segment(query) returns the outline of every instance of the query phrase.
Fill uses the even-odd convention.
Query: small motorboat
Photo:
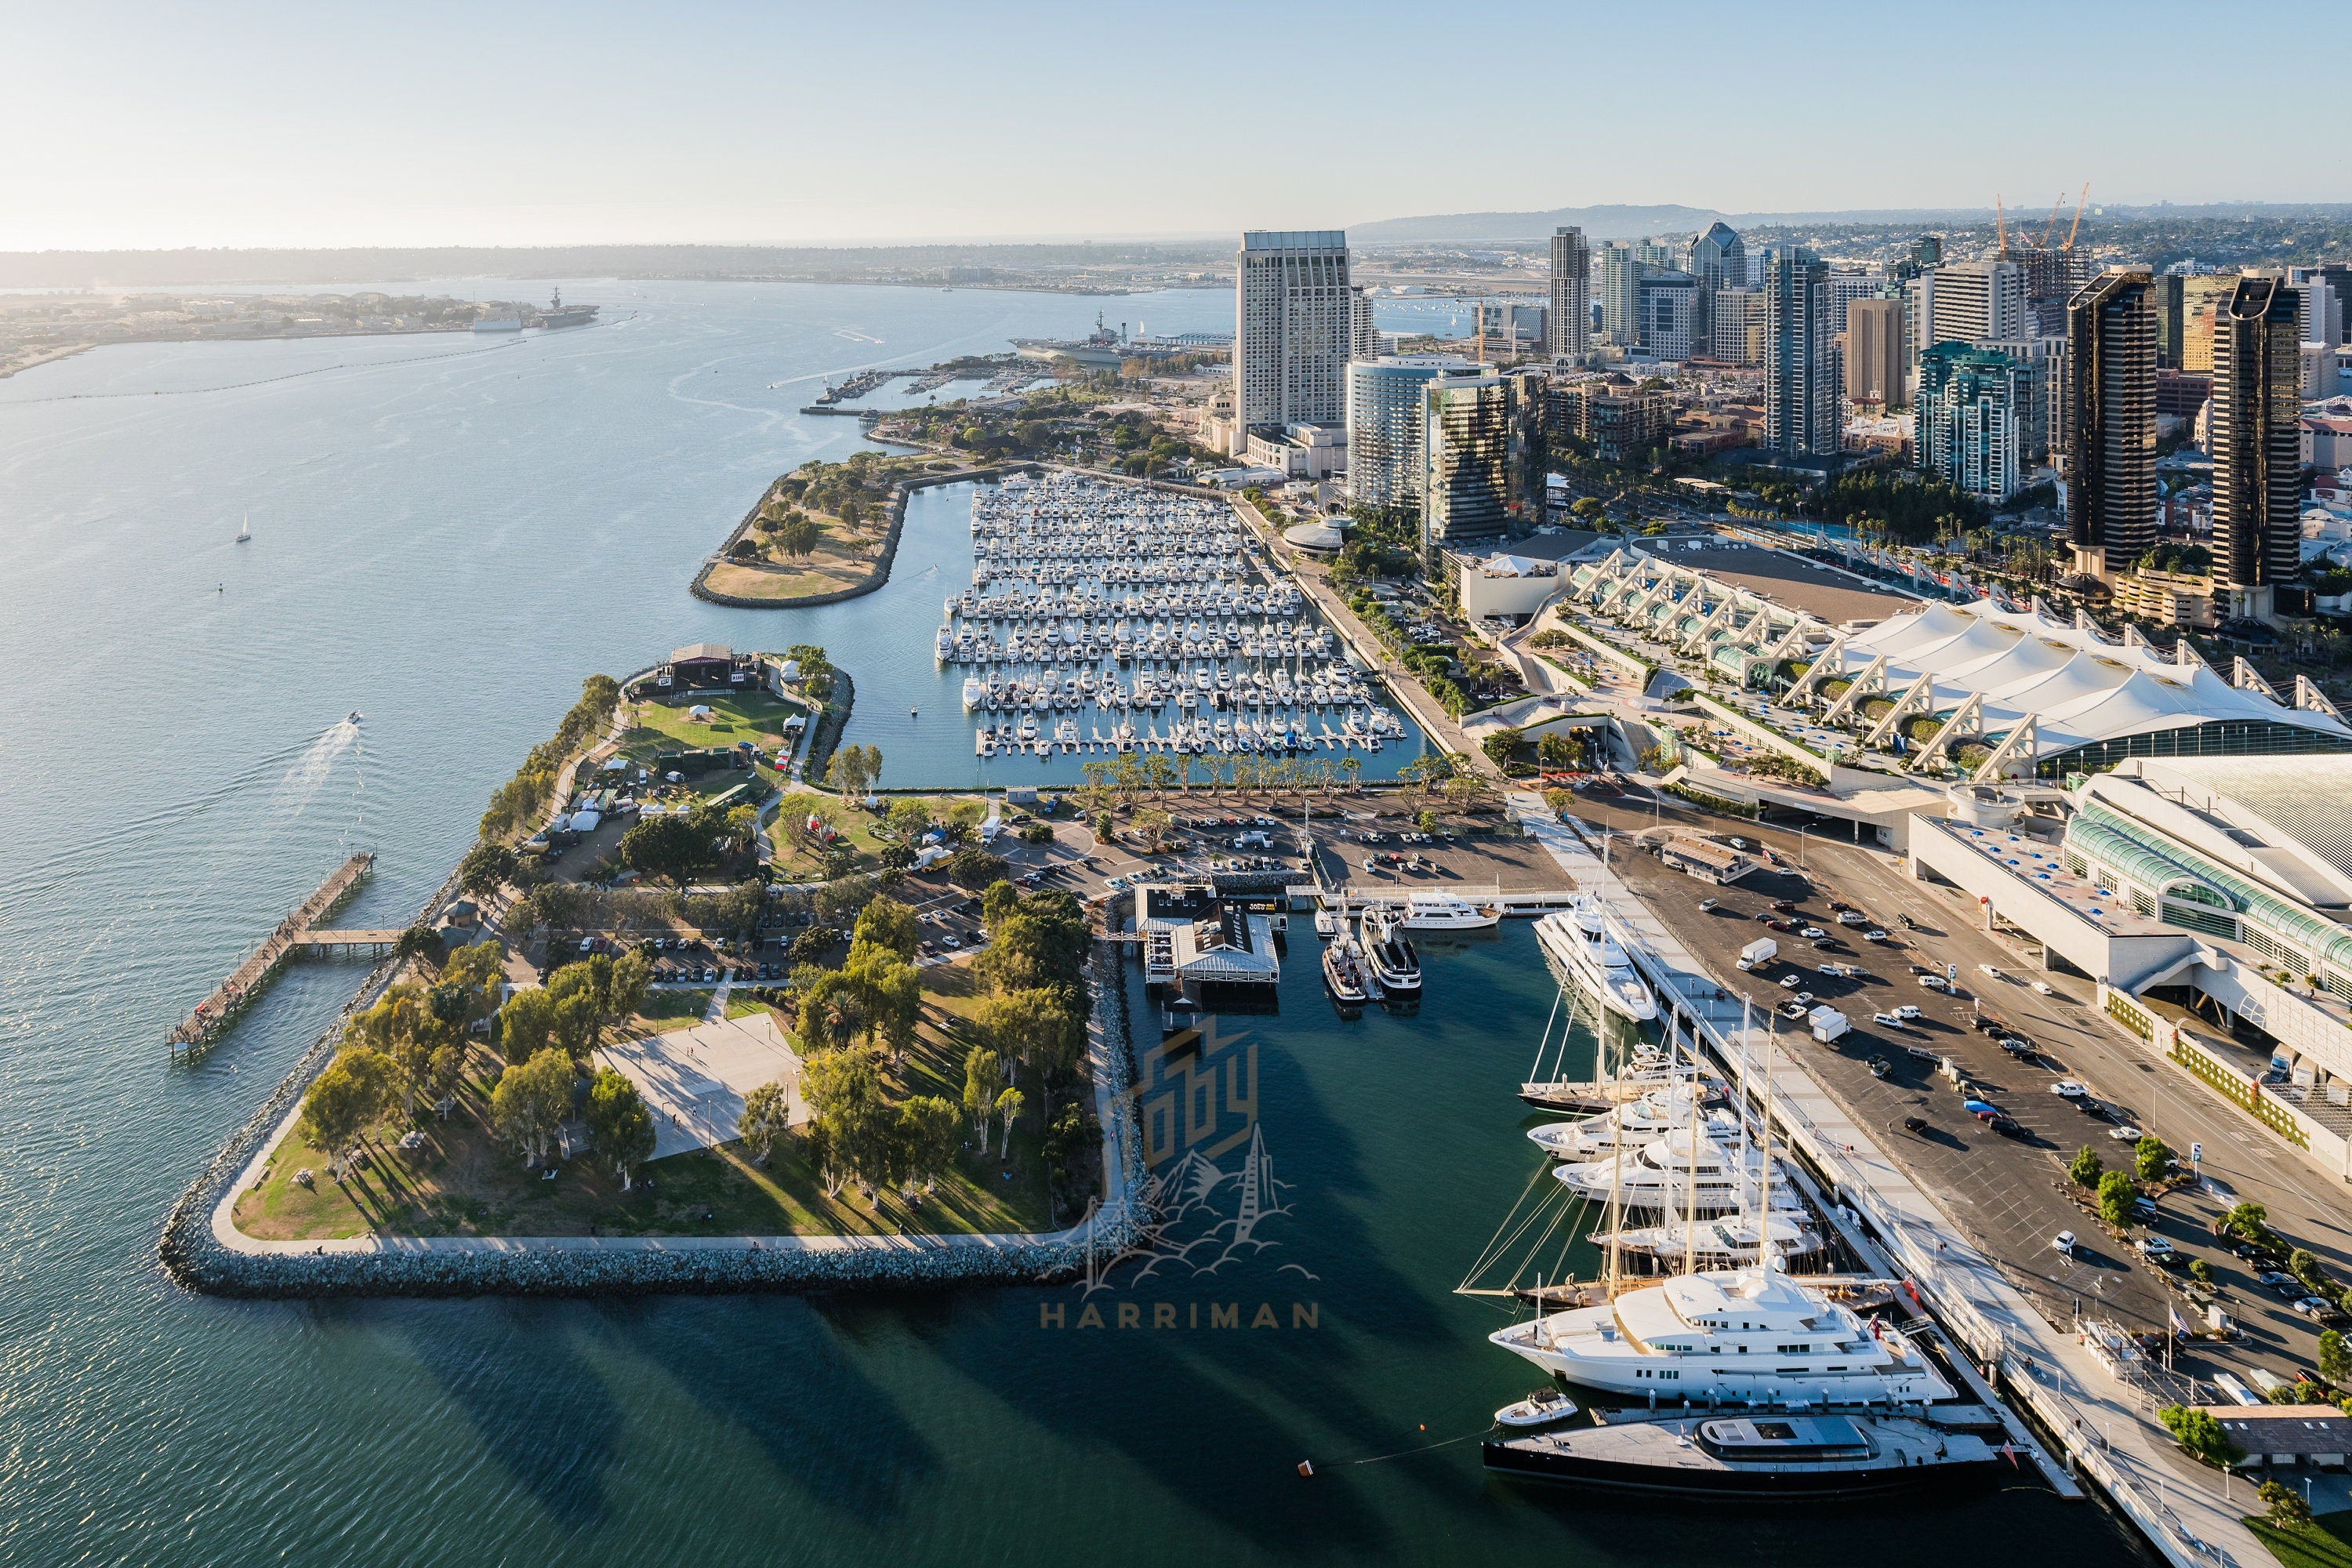
[[[362,721],[362,716],[360,710],[354,709],[347,716],[347,722],[355,725],[359,724]]]
[[[1496,1411],[1494,1418],[1500,1426],[1523,1429],[1547,1426],[1578,1415],[1578,1405],[1557,1387],[1548,1385],[1536,1390],[1524,1399]]]

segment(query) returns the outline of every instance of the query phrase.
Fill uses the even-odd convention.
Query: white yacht
[[[1694,1092],[1686,1078],[1649,1090],[1637,1099],[1597,1115],[1530,1128],[1526,1136],[1557,1161],[1587,1161],[1603,1158],[1622,1147],[1631,1152],[1692,1123],[1695,1110],[1706,1121],[1705,1089]],[[1710,1124],[1737,1131],[1727,1111],[1717,1110]]]
[[[1907,1336],[1884,1324],[1866,1325],[1853,1311],[1771,1268],[1681,1274],[1655,1286],[1622,1291],[1610,1303],[1549,1313],[1489,1335],[1490,1342],[1573,1384],[1623,1395],[1781,1404],[1927,1403],[1954,1398],[1954,1391]]]
[[[1444,892],[1411,892],[1401,924],[1402,931],[1421,932],[1487,929],[1499,925],[1500,913],[1482,909],[1463,899]]]
[[[977,677],[967,677],[962,683],[961,693],[963,706],[968,710],[979,706],[986,697],[986,689]]]
[[[1744,1216],[1729,1215],[1695,1223],[1676,1222],[1611,1231],[1596,1231],[1589,1239],[1593,1246],[1605,1247],[1613,1243],[1622,1250],[1654,1258],[1670,1267],[1679,1267],[1686,1252],[1695,1253],[1706,1268],[1753,1265],[1759,1258],[1758,1226]],[[1821,1251],[1823,1239],[1804,1218],[1784,1215],[1774,1217],[1768,1228],[1770,1250],[1781,1261]]]
[[[1418,957],[1396,911],[1383,903],[1368,907],[1360,926],[1362,952],[1366,961],[1386,996],[1402,1001],[1418,998],[1423,986],[1422,971]]]
[[[1704,1124],[1696,1131],[1682,1126],[1639,1148],[1614,1151],[1600,1158],[1555,1165],[1552,1175],[1573,1193],[1593,1203],[1617,1203],[1622,1209],[1655,1212],[1664,1215],[1708,1216],[1748,1212],[1767,1190],[1775,1214],[1803,1212],[1786,1181],[1769,1182],[1760,1152],[1726,1148],[1722,1125]]]
[[[1657,1017],[1657,1008],[1650,990],[1634,971],[1621,946],[1605,932],[1603,905],[1591,894],[1580,895],[1569,909],[1544,915],[1535,922],[1539,947],[1571,974],[1580,989],[1622,1016],[1638,1024]]]

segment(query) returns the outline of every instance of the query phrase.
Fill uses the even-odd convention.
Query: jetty
[[[290,958],[303,952],[350,952],[362,945],[388,947],[398,940],[398,932],[328,931],[317,925],[351,895],[372,868],[376,856],[370,850],[353,854],[273,930],[267,939],[168,1035],[172,1053],[193,1056],[205,1049],[256,998]]]

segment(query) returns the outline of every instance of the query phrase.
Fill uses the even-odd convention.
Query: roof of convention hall
[[[2015,611],[1983,599],[1969,605],[1932,604],[1917,614],[1895,616],[1847,637],[1837,668],[1843,675],[1858,675],[1884,656],[1883,676],[1891,692],[1933,672],[1936,709],[1947,709],[1982,694],[1981,731],[1995,732],[2030,717],[2035,719],[2041,756],[2131,737],[2223,722],[2264,724],[2308,733],[2309,747],[2274,746],[2273,750],[2326,750],[2352,744],[2352,729],[2329,711],[2285,706],[2260,689],[2238,687],[2200,660],[2181,663],[2143,642],[2114,643],[2093,625],[2057,620],[2036,607]]]

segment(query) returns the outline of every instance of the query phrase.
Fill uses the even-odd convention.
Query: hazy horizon
[[[371,15],[250,4],[181,14],[103,1],[15,23],[15,89],[0,106],[0,128],[22,154],[0,172],[0,250],[688,244],[791,247],[1154,238],[1190,243],[1250,227],[1335,227],[1427,215],[1674,204],[1732,213],[1990,208],[2039,215],[2090,181],[2092,205],[2347,200],[2338,165],[2321,156],[2246,157],[2247,145],[2296,147],[2294,140],[2204,133],[2285,113],[2263,72],[2218,72],[2194,46],[2210,15],[2181,5],[2081,6],[2067,17],[2000,0],[1957,17],[1836,4],[1790,18],[1711,3],[1684,7],[1676,34],[1699,60],[1738,60],[1737,87],[1664,82],[1645,65],[1655,16],[1625,8],[1505,6],[1439,26],[1425,9],[1391,5],[1187,8],[1180,18],[1037,3],[990,16],[945,7],[898,7],[878,29],[866,13],[727,3],[662,16],[611,5],[423,6],[389,29]],[[1434,47],[1439,58],[1528,68],[1530,81],[1415,89],[1411,72]],[[2027,59],[1988,65],[1987,41],[2022,53],[2040,38],[2053,51],[2100,50],[2096,72],[2070,52],[2062,86]],[[1950,142],[1927,156],[1924,106],[1948,96]],[[2159,137],[2179,103],[2195,104],[2194,132]],[[1526,134],[1547,113],[1558,134]]]

